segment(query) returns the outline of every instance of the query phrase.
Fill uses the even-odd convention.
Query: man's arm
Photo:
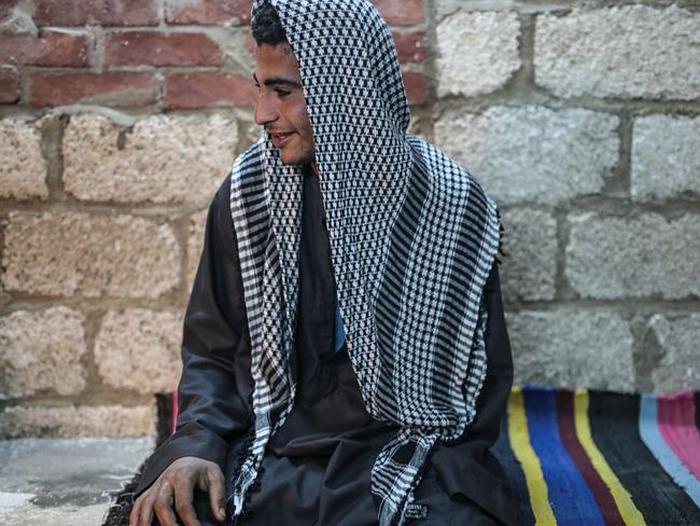
[[[251,425],[250,395],[253,389],[250,374],[250,353],[237,249],[229,205],[229,181],[228,177],[210,205],[206,226],[204,245],[184,321],[182,352],[183,370],[178,389],[180,408],[176,432],[154,452],[146,464],[135,495],[141,495],[135,504],[129,525],[149,525],[155,510],[162,524],[172,520],[173,506],[186,524],[197,524],[191,505],[193,487],[210,491],[212,508],[218,516],[219,501],[224,499],[225,487],[222,473],[229,445],[244,435]]]

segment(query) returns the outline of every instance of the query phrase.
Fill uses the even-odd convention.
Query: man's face
[[[306,107],[297,62],[290,47],[284,43],[276,46],[264,44],[257,46],[256,57],[256,71],[253,76],[259,90],[255,110],[255,122],[263,126],[270,135],[272,142],[279,150],[282,162],[289,165],[310,163],[314,161],[314,145],[313,134]]]

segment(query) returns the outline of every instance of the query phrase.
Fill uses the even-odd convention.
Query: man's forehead
[[[291,78],[275,76],[269,77],[264,77],[262,83],[267,86],[271,86],[276,85],[286,86],[292,88],[299,88],[302,86],[301,83]],[[252,76],[254,81],[258,84],[260,84],[260,80],[259,80],[256,72],[254,72]]]
[[[256,69],[253,76],[256,81],[261,81],[268,85],[268,79],[272,78],[289,83],[302,84],[297,61],[290,47],[286,44],[271,45],[267,44],[262,44],[257,46],[255,55]]]
[[[288,42],[284,42],[276,44],[261,43],[256,45],[256,50],[255,55],[257,56],[262,51],[263,53],[267,52],[268,53],[273,52],[279,54],[292,60],[296,63],[296,57],[293,50]]]

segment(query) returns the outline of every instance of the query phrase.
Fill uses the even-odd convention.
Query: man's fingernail
[[[224,516],[225,516],[225,512],[224,508],[219,508],[219,515]]]

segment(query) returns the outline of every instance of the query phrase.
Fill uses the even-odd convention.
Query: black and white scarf
[[[400,424],[400,432],[380,451],[371,472],[371,490],[379,499],[379,525],[401,524],[421,508],[412,498],[431,447],[460,437],[474,418],[476,402],[486,375],[485,315],[481,306],[484,286],[498,251],[500,222],[495,204],[468,173],[434,146],[406,132],[410,116],[395,48],[389,30],[373,6],[367,0],[256,0],[252,12],[263,2],[271,1],[279,15],[298,63],[315,142],[316,159],[326,215],[340,311],[345,325],[347,349],[368,411],[376,419]],[[233,516],[241,514],[247,492],[257,478],[267,442],[284,421],[294,403],[295,389],[289,366],[295,336],[299,275],[298,271],[303,177],[300,166],[284,166],[269,138],[263,137],[235,161],[231,179],[231,210],[238,243],[252,352],[254,436],[232,484]]]

